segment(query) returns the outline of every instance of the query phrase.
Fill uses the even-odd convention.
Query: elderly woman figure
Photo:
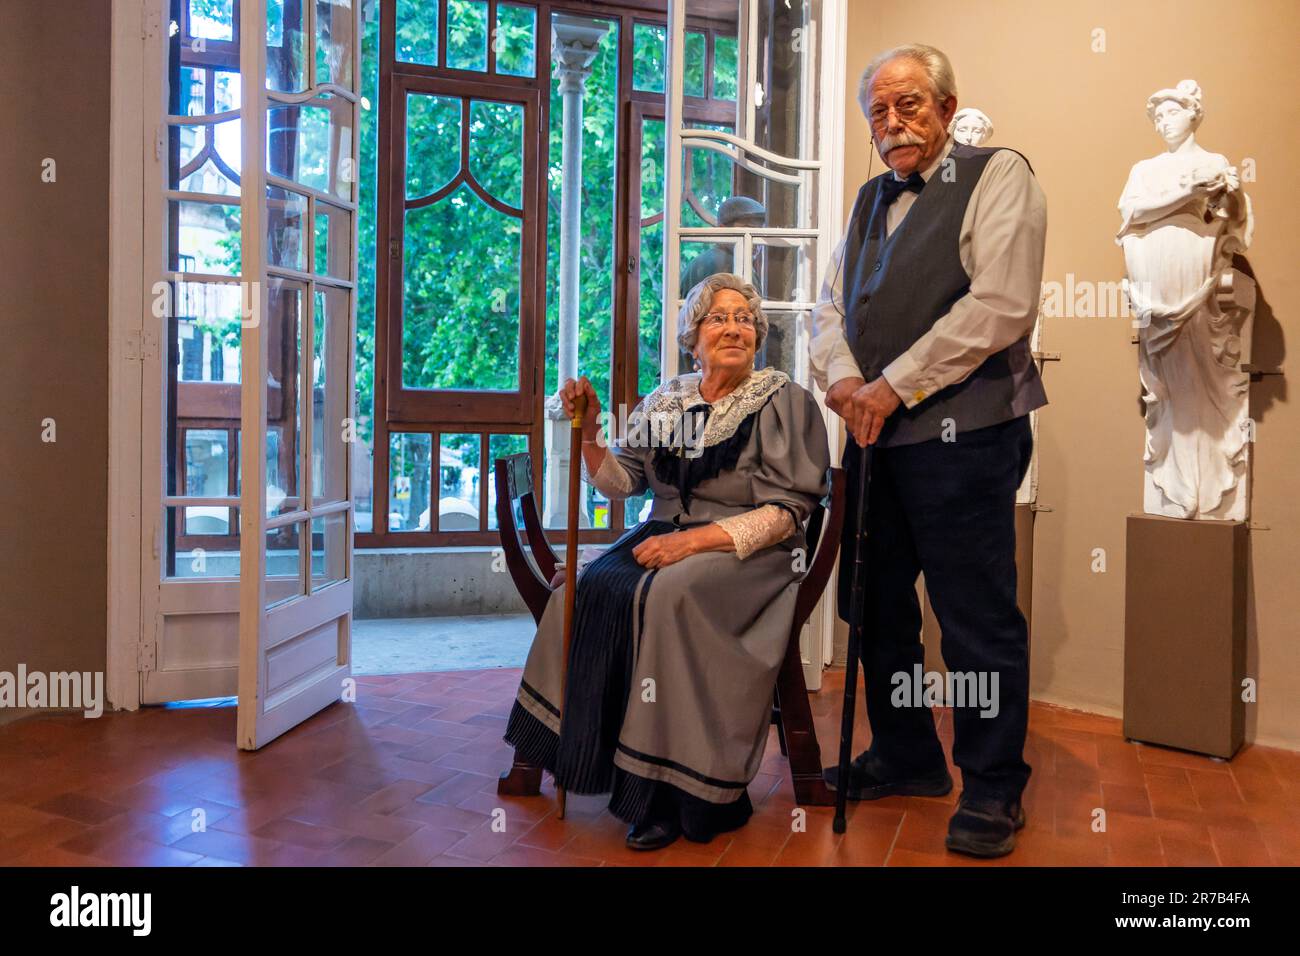
[[[520,756],[552,772],[558,785],[576,793],[611,793],[610,812],[631,825],[626,843],[635,850],[664,847],[681,835],[700,843],[745,824],[753,810],[746,788],[757,773],[767,739],[774,686],[792,621],[798,580],[802,573],[803,523],[828,489],[829,452],[822,415],[813,396],[776,368],[753,369],[754,356],[769,327],[753,287],[734,275],[715,273],[690,290],[680,315],[680,343],[695,357],[699,370],[667,380],[643,400],[629,419],[628,434],[609,447],[599,437],[597,397],[586,378],[564,382],[561,394],[570,413],[580,391],[588,396],[582,450],[585,478],[610,499],[654,494],[651,514],[582,570],[577,581],[573,635],[564,699],[560,699],[563,587],[554,592],[540,623],[504,737]]]

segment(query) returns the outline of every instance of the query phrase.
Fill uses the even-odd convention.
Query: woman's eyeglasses
[[[707,326],[718,328],[723,327],[733,318],[738,326],[751,329],[756,327],[756,320],[754,314],[746,312],[740,312],[732,314],[718,312],[704,315],[703,321]]]

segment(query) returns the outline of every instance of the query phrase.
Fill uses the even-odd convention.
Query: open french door
[[[783,370],[796,382],[816,392],[807,361],[810,320],[824,269],[840,231],[842,199],[841,172],[836,158],[841,154],[845,0],[667,0],[667,59],[665,69],[664,167],[661,365],[664,379],[678,374],[677,319],[689,265],[699,257],[729,254],[734,272],[757,287],[769,325],[760,363]],[[707,17],[726,34],[737,37],[735,98],[729,115],[700,117],[686,91],[691,80],[687,22],[693,17]],[[835,626],[833,592],[828,589],[811,616],[799,641],[808,689],[820,688],[823,668],[829,663]],[[761,226],[723,223],[721,201],[745,196],[761,210]],[[839,418],[826,410],[822,405],[832,450],[839,446]]]
[[[243,124],[240,220],[243,317],[240,392],[241,433],[238,746],[256,750],[344,695],[350,679],[353,515],[349,462],[354,441],[353,354],[356,335],[359,0],[242,0],[240,11],[241,112]]]

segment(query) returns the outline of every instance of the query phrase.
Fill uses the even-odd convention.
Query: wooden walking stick
[[[866,501],[869,487],[872,445],[860,446],[855,517],[852,580],[849,620],[849,631],[838,765],[835,812],[832,831],[840,835],[846,831],[846,805],[855,711],[858,664],[862,637],[862,618],[864,611],[864,579],[865,561],[863,541],[865,534]]]
[[[560,687],[560,726],[562,731],[564,703],[575,607],[578,547],[578,537],[582,443],[582,427],[588,403],[585,390],[575,396],[570,437],[571,451],[568,480],[567,530],[566,534],[564,622]],[[558,818],[564,820],[566,812],[566,792],[557,782]]]

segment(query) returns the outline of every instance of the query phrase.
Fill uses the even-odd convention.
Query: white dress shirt
[[[969,291],[905,352],[882,370],[882,375],[909,409],[946,386],[963,381],[988,357],[1031,333],[1038,313],[1046,232],[1046,200],[1026,161],[1015,151],[1003,149],[992,155],[970,197],[959,233],[959,260],[971,280]],[[838,243],[827,268],[818,301],[812,312],[810,366],[815,383],[824,391],[843,378],[863,376],[844,334],[843,261],[847,236]],[[917,193],[905,190],[887,210],[886,235],[893,233],[917,199]],[[951,135],[938,156],[920,175],[928,182],[953,148]]]

